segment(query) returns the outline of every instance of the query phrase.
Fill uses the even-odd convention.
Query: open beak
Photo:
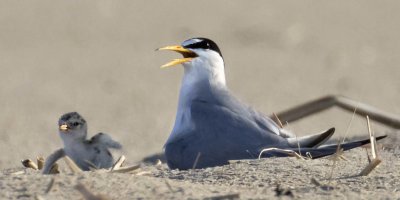
[[[68,126],[66,124],[62,124],[64,125],[59,126],[59,130],[63,131],[64,132],[68,131]]]
[[[177,65],[182,63],[189,62],[196,57],[197,57],[197,54],[192,51],[185,48],[179,45],[175,45],[171,46],[168,46],[156,49],[157,51],[160,50],[169,50],[177,52],[182,54],[184,58],[178,59],[174,59],[171,61],[161,66],[161,68],[165,68]]]

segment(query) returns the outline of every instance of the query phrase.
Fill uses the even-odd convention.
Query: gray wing
[[[258,112],[235,97],[227,88],[223,87],[212,87],[206,82],[201,84],[196,88],[196,92],[191,95],[194,95],[190,106],[192,110],[191,112],[201,111],[200,109],[196,109],[197,105],[201,106],[205,110],[209,109],[213,109],[202,113],[206,113],[209,115],[214,115],[218,112],[222,112],[226,115],[219,120],[224,120],[227,116],[228,120],[230,116],[238,120],[245,120],[240,123],[247,123],[247,126],[253,126],[263,130],[267,135],[272,134],[280,135],[280,131],[279,128],[275,122],[269,118]],[[232,123],[233,121],[229,122]]]
[[[279,127],[273,120],[259,112],[254,109],[246,104],[242,102],[229,92],[229,90],[223,89],[218,90],[214,93],[219,95],[213,95],[212,98],[208,98],[206,102],[210,104],[214,104],[225,108],[234,114],[239,115],[248,120],[252,121],[255,125],[269,134],[273,133],[274,134],[279,135],[280,133]]]
[[[317,147],[327,141],[333,134],[335,129],[333,128],[318,134],[311,135],[300,137],[295,137],[285,129],[281,129],[273,120],[240,101],[226,89],[215,89],[213,93],[203,92],[198,99],[192,102],[191,110],[193,118],[200,117],[203,119],[199,121],[193,120],[196,122],[204,122],[204,127],[211,129],[206,132],[218,134],[227,134],[224,132],[230,132],[229,136],[234,142],[241,140],[244,145],[269,147],[282,147],[280,148],[291,147]],[[210,126],[212,122],[206,120],[211,120],[215,116],[220,116],[216,120],[226,125],[220,125]],[[234,128],[232,131],[228,131],[229,127],[225,126],[228,125]],[[224,131],[212,130],[213,129],[227,129]]]
[[[286,139],[276,134],[277,128],[259,115],[255,115],[254,111],[244,105],[237,102],[228,102],[231,104],[215,104],[211,102],[203,101],[193,101],[191,107],[191,116],[195,125],[195,128],[198,133],[203,134],[200,136],[211,138],[209,141],[217,141],[214,143],[229,145],[234,149],[254,151],[258,151],[260,148],[264,148],[268,146],[283,147],[288,146]]]
[[[259,112],[248,106],[242,103],[234,97],[228,93],[224,95],[224,105],[228,106],[228,108],[232,108],[229,110],[238,110],[240,114],[255,122],[258,128],[262,129],[261,133],[268,133],[269,137],[272,137],[271,134],[275,134],[286,139],[288,143],[287,147],[313,147],[315,148],[321,145],[329,139],[333,134],[336,129],[332,128],[317,134],[300,137],[296,137],[291,133],[286,130],[279,127],[273,120]]]
[[[103,133],[99,133],[95,135],[90,139],[89,143],[97,143],[105,145],[105,146],[110,148],[121,149],[122,147],[122,145],[118,142],[113,140],[108,134]]]
[[[199,168],[215,166],[227,164],[229,160],[257,158],[259,153],[262,149],[270,147],[285,148],[289,146],[287,140],[279,135],[279,129],[276,124],[249,107],[238,100],[225,89],[218,90],[214,90],[210,94],[209,89],[202,93],[199,87],[198,97],[191,101],[190,108],[190,120],[186,121],[191,124],[190,128],[185,129],[180,132],[175,134],[180,136],[168,141],[165,146],[165,154],[167,158],[167,163],[170,168],[188,169],[194,167]]]
[[[270,131],[263,126],[259,126],[257,122],[252,118],[250,113],[245,110],[241,113],[224,106],[200,100],[192,101],[190,110],[191,112],[192,128],[180,133],[183,137],[176,138],[172,141],[168,141],[165,147],[165,152],[167,159],[168,166],[171,168],[188,169],[193,168],[202,168],[227,164],[229,160],[246,159],[257,158],[258,154],[263,148],[272,147],[284,148],[288,146],[286,139]]]

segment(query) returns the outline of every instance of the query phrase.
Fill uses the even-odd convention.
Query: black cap
[[[182,43],[182,45],[184,48],[197,49],[207,49],[212,50],[216,52],[222,57],[222,54],[219,48],[215,42],[209,39],[200,37],[196,37],[198,38],[192,38],[187,40]]]

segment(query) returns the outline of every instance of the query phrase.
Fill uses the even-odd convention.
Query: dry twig
[[[140,168],[140,165],[132,165],[134,166],[125,167],[121,167],[115,170],[111,170],[110,172],[121,173],[127,173],[133,171],[134,171]]]
[[[261,159],[262,154],[266,152],[273,151],[281,153],[286,154],[289,156],[296,157],[296,158],[304,160],[305,159],[304,157],[300,155],[296,152],[292,150],[283,149],[277,148],[266,148],[268,149],[263,149],[260,153],[258,157],[258,159]]]
[[[39,170],[42,170],[43,169],[45,160],[44,159],[42,156],[38,156],[37,159],[37,165]]]
[[[362,176],[366,176],[382,162],[378,157],[376,145],[376,139],[374,133],[371,128],[370,119],[369,121],[369,116],[366,116],[367,122],[368,130],[370,137],[370,143],[371,149],[372,159],[368,165],[361,171],[359,175]]]
[[[274,118],[275,117],[277,123],[278,121],[278,125],[281,127],[279,128],[283,128],[283,125],[281,121],[278,116],[274,113],[273,114]]]
[[[343,150],[341,147],[341,143],[344,143],[345,139],[346,138],[352,123],[356,113],[357,109],[357,108],[358,107],[354,108],[353,114],[346,129],[345,133],[342,139],[343,140],[338,140],[337,148],[336,152],[332,157],[333,161],[331,169],[329,176],[329,181],[328,185],[330,185],[331,181],[333,176],[334,170],[338,161],[343,155]]]
[[[64,160],[67,165],[73,173],[82,172],[82,171],[77,165],[70,157],[66,156],[64,156]]]
[[[112,171],[119,169],[122,165],[126,159],[127,158],[123,155],[122,154],[112,167],[111,170]]]
[[[36,170],[38,170],[38,166],[33,161],[29,159],[24,159],[26,160],[22,160],[21,162],[24,167],[29,168]]]
[[[204,200],[220,200],[235,199],[240,199],[240,195],[239,193],[236,193],[232,194],[223,195],[208,197],[204,198]]]
[[[199,160],[200,156],[201,156],[201,152],[198,152],[198,153],[195,160],[193,165],[192,168],[193,169],[195,169]]]

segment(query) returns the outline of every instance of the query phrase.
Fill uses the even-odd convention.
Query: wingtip
[[[384,135],[376,137],[376,140],[380,140],[385,138],[389,135]]]
[[[287,140],[290,146],[293,147],[297,147],[316,148],[320,146],[325,143],[325,142],[331,138],[335,131],[335,128],[333,127],[329,129],[319,133],[313,135],[309,135],[301,137],[291,138],[287,138]]]

